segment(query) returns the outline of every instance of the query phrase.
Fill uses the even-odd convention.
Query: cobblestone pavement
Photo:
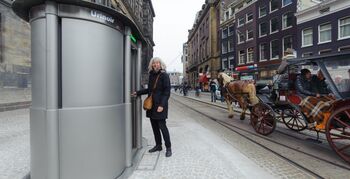
[[[172,143],[173,156],[166,159],[164,150],[159,153],[151,154],[146,152],[136,170],[130,178],[132,179],[165,178],[173,179],[174,178],[220,178],[224,179],[229,178],[274,178],[268,173],[234,147],[219,134],[212,131],[204,125],[199,123],[197,118],[203,118],[200,116],[194,115],[177,104],[171,98],[170,103],[169,119],[167,121]],[[144,117],[143,124],[143,136],[148,140],[148,148],[151,148],[154,144],[153,134],[148,120]]]
[[[18,110],[5,112],[0,112],[0,179],[22,179],[29,171],[30,162],[29,145],[29,109]]]
[[[0,104],[7,103],[19,102],[26,101],[31,101],[31,88],[19,89],[21,88],[4,88],[0,87]]]
[[[326,141],[321,144],[308,141],[307,138],[316,138],[316,133],[312,131],[307,130],[300,133],[296,133],[286,128],[283,124],[279,124],[275,132],[271,135],[267,137],[261,136],[256,134],[249,124],[249,120],[241,121],[237,115],[232,119],[227,118],[227,114],[226,109],[213,108],[212,103],[208,103],[206,104],[194,102],[191,97],[187,99],[173,95],[177,100],[181,100],[185,109],[188,106],[204,113],[207,116],[211,116],[215,119],[232,125],[235,127],[227,126],[229,128],[239,132],[242,136],[238,136],[235,132],[226,133],[222,130],[213,128],[210,130],[218,132],[235,147],[249,158],[278,178],[310,178],[309,172],[304,173],[305,169],[300,167],[304,167],[308,170],[325,178],[348,178],[350,171],[347,164],[344,162],[331,150]],[[272,149],[273,152],[264,150],[259,145],[253,145],[250,141],[242,139],[243,136],[249,138],[258,144],[266,147]],[[298,167],[293,167],[294,163],[291,163],[276,155],[275,153],[289,159],[299,165]],[[307,154],[310,154],[320,158],[315,158]],[[203,120],[199,123],[203,123],[207,120]],[[326,161],[322,161],[318,159],[326,159]],[[200,101],[204,101],[202,97]],[[284,146],[290,147],[292,148],[287,148]],[[338,167],[335,165],[341,166],[343,167]],[[205,122],[209,124],[211,122]]]

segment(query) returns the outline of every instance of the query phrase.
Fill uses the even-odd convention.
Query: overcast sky
[[[167,71],[174,71],[182,72],[183,69],[181,61],[182,50],[182,46],[187,40],[188,34],[188,30],[192,28],[196,14],[200,9],[205,0],[152,0],[152,1],[156,16],[154,20],[154,29],[153,33],[155,45],[154,50],[154,56],[162,58],[165,62],[167,66]]]

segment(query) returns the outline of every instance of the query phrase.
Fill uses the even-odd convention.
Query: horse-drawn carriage
[[[238,81],[228,82],[227,77],[222,72],[218,76],[219,82],[225,89],[226,94],[224,95],[230,111],[230,118],[232,115],[229,103],[236,101],[240,104],[242,111],[241,119],[244,119],[245,110],[250,109],[250,123],[258,134],[269,135],[274,131],[278,120],[282,122],[290,129],[296,131],[301,131],[307,129],[325,133],[328,142],[332,149],[345,161],[350,162],[350,53],[318,57],[314,57],[301,59],[291,59],[286,61],[285,73],[276,75],[273,84],[265,85],[257,85],[253,91],[250,84],[243,86],[246,82]],[[328,110],[322,114],[323,119],[315,124],[315,126],[308,126],[311,122],[310,116],[303,111],[300,104],[303,100],[297,93],[295,84],[301,68],[307,68],[314,72],[321,70],[332,93],[335,98],[332,102]],[[254,100],[254,94],[258,100]]]

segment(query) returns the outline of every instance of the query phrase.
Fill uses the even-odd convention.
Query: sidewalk
[[[165,158],[165,150],[151,154],[146,151],[143,155],[142,159],[131,176],[130,179],[145,179],[152,178],[156,179],[160,178],[165,179],[182,178],[180,179],[205,178],[220,178],[224,179],[233,178],[275,178],[260,167],[231,145],[223,136],[227,136],[226,130],[221,126],[212,121],[205,119],[193,111],[188,110],[172,99],[169,99],[170,105],[169,117],[167,123],[170,133],[172,144],[173,156],[169,158]],[[149,119],[143,116],[143,136],[148,142],[147,150],[155,145],[152,131]]]

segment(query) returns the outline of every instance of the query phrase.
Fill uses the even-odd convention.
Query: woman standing
[[[166,72],[166,67],[163,61],[160,58],[156,57],[151,59],[148,67],[149,73],[148,89],[144,89],[136,92],[133,92],[132,95],[137,96],[141,95],[148,94],[148,96],[152,95],[153,104],[151,109],[146,111],[146,116],[150,118],[151,125],[153,130],[156,146],[149,150],[150,153],[162,150],[162,145],[161,132],[165,141],[166,151],[166,157],[170,157],[172,154],[171,146],[170,137],[168,129],[166,125],[166,120],[168,117],[168,100],[170,96],[170,91],[171,89],[169,76]]]

